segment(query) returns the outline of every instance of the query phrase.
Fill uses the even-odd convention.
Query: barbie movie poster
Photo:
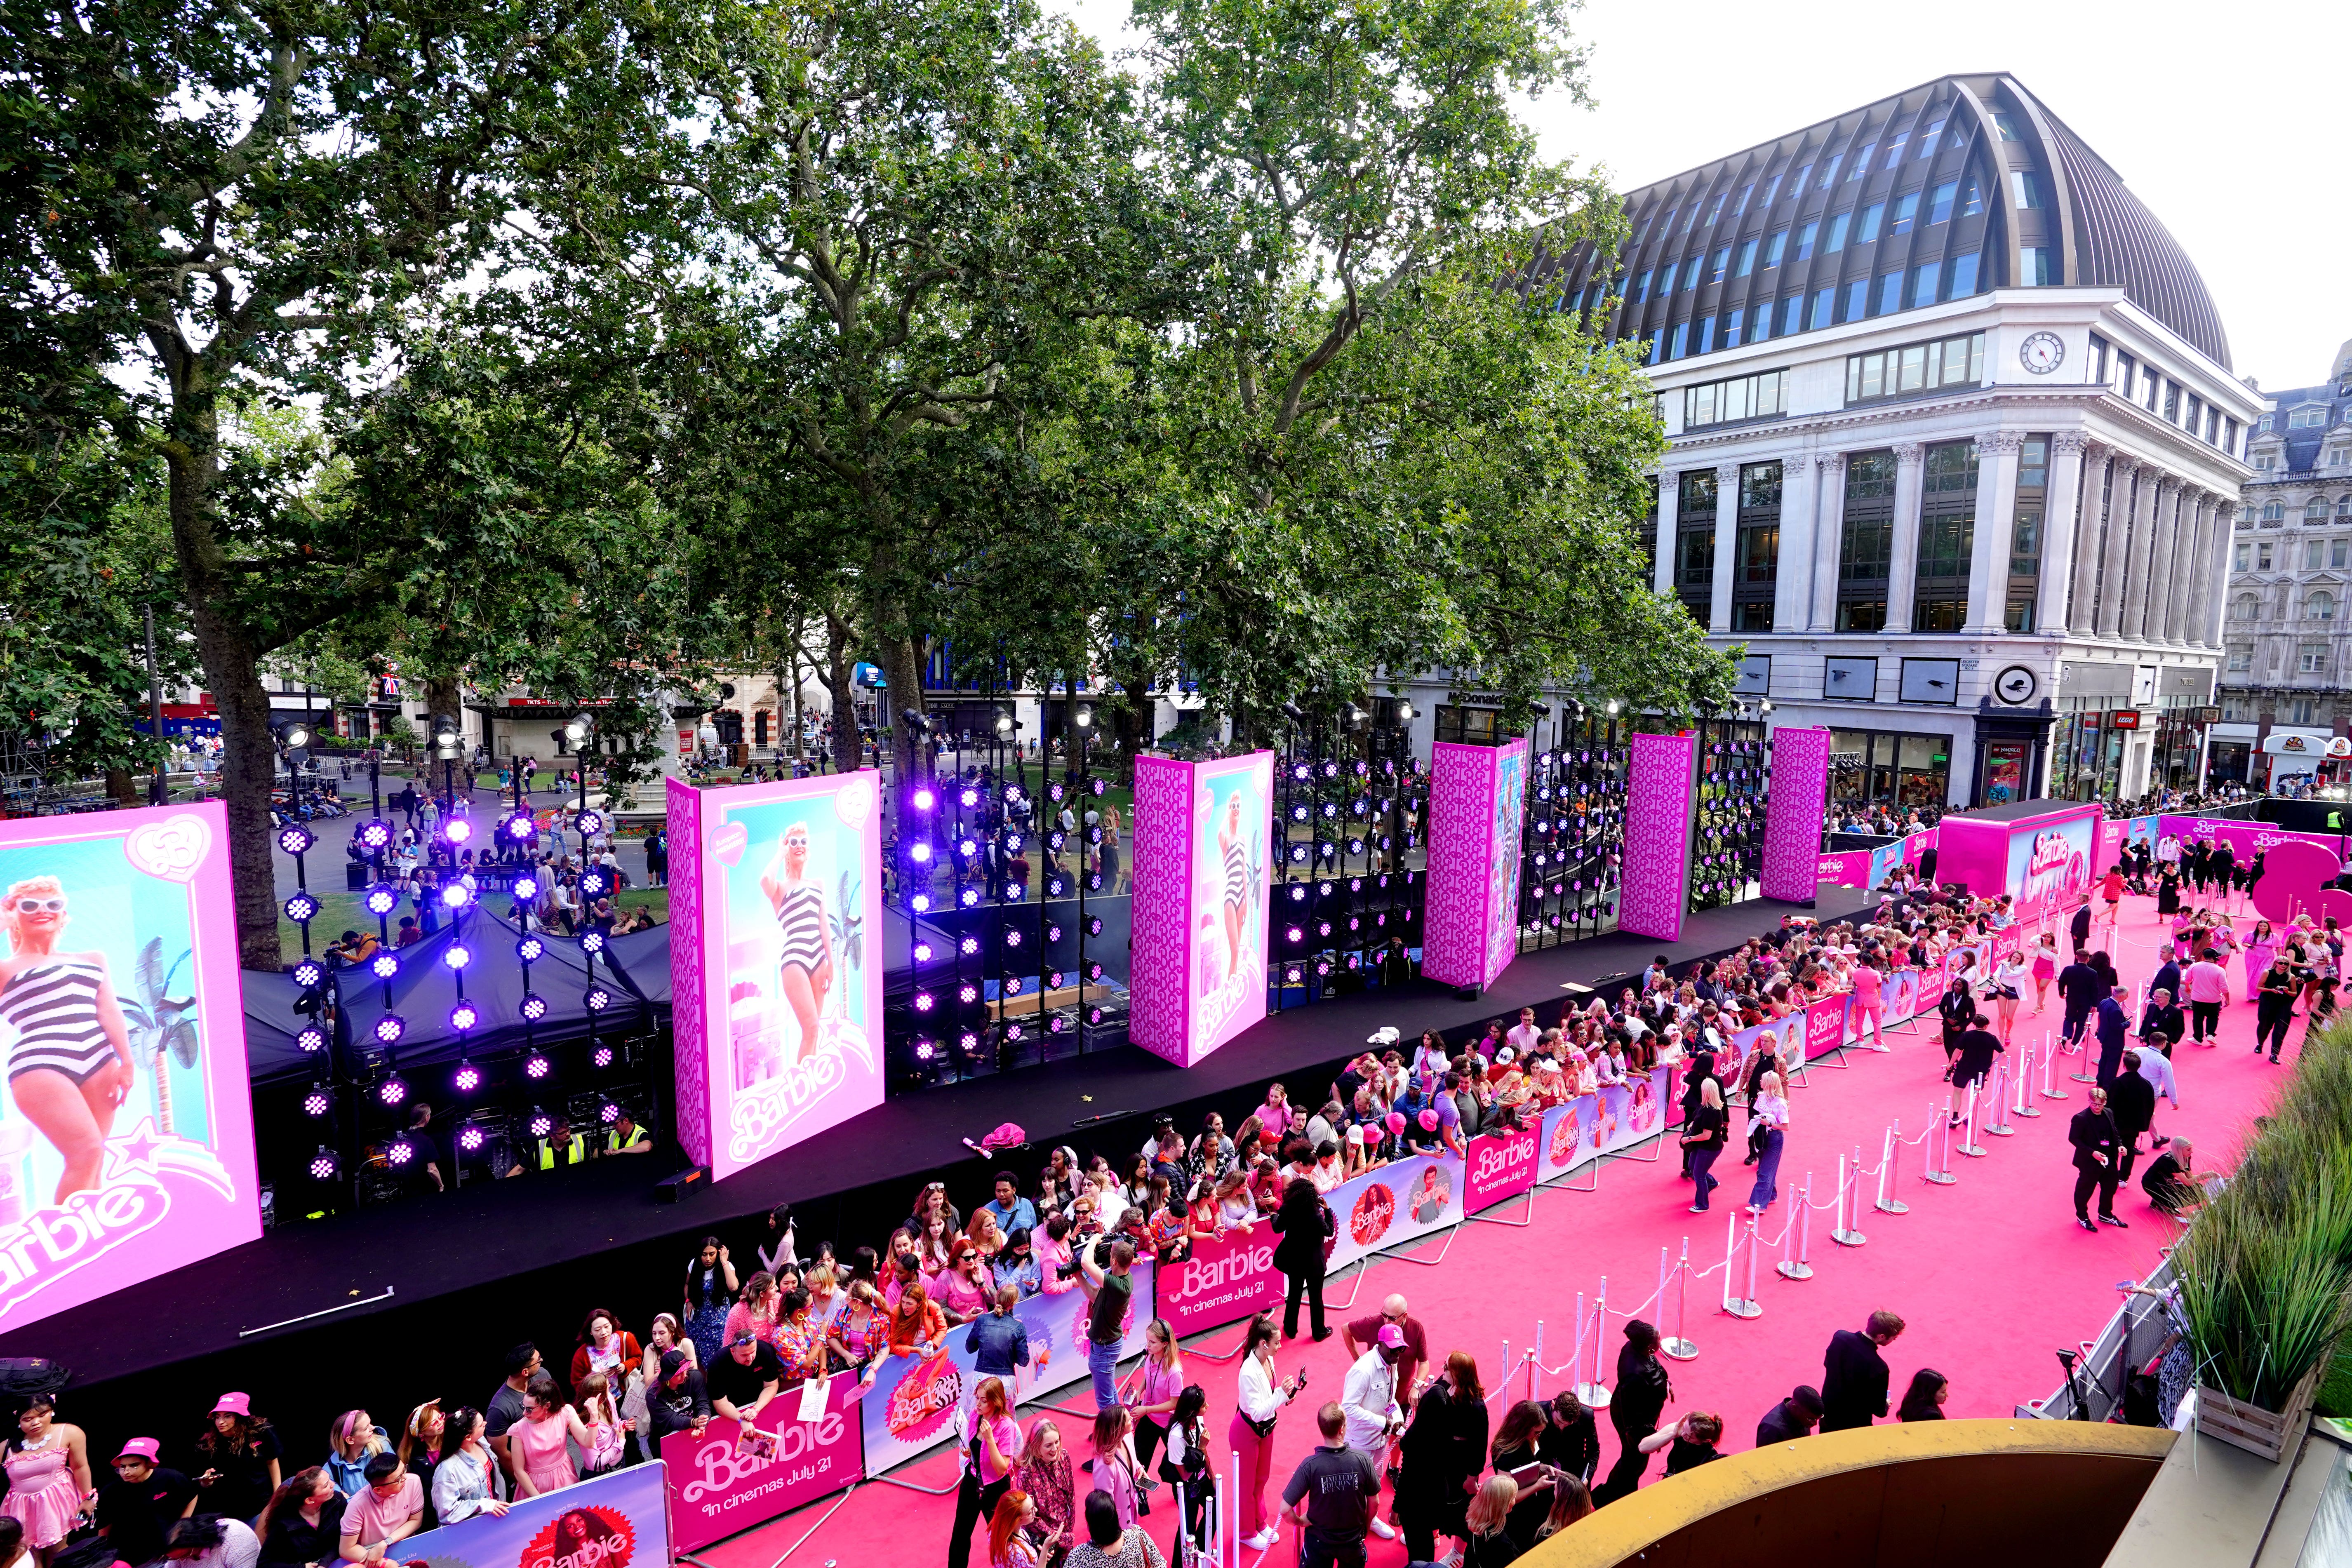
[[[1488,895],[1486,919],[1482,985],[1491,984],[1516,955],[1522,868],[1522,837],[1525,791],[1529,753],[1528,743],[1521,738],[1496,751],[1489,842]]]
[[[712,1170],[719,1178],[882,1102],[878,774],[867,772],[701,792],[703,997]]]
[[[1192,775],[1192,829],[1187,959],[1187,1061],[1196,1061],[1265,1016],[1265,1003],[1266,910],[1270,868],[1272,754],[1262,752],[1197,766]]]
[[[205,805],[16,821],[0,827],[0,1048],[5,1051],[6,1093],[0,1100],[0,1328],[15,1328],[184,1266],[260,1235],[224,807]]]
[[[2090,887],[2093,875],[2093,848],[2100,817],[2094,812],[2053,824],[2037,824],[2011,835],[2009,844],[2008,889],[2014,894],[2017,916],[2031,921],[2053,910],[2068,908]]]

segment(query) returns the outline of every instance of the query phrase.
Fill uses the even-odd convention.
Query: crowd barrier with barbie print
[[[205,805],[20,820],[0,826],[0,1041],[6,1053],[6,1095],[0,1102],[0,1328],[30,1323],[260,1236],[225,808]]]
[[[415,1535],[398,1544],[401,1563],[427,1563],[434,1568],[663,1568],[671,1561],[672,1545],[667,1528],[664,1464],[657,1461],[631,1467],[512,1503],[502,1516],[478,1514],[456,1524]]]
[[[831,1374],[812,1395],[803,1384],[771,1401],[747,1432],[740,1422],[713,1418],[700,1434],[676,1431],[660,1439],[660,1457],[668,1473],[668,1521],[675,1550],[687,1552],[841,1489],[863,1479],[865,1472],[857,1377],[848,1371]]]

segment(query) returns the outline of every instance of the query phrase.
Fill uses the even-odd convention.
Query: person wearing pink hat
[[[152,1437],[132,1437],[114,1458],[114,1479],[98,1489],[98,1503],[89,1513],[119,1563],[147,1563],[163,1555],[163,1535],[173,1525],[196,1510],[196,1484],[176,1470],[166,1469],[155,1462],[163,1447]]]
[[[1377,1475],[1381,1468],[1391,1442],[1402,1426],[1402,1417],[1398,1396],[1397,1366],[1406,1354],[1406,1340],[1394,1323],[1382,1323],[1371,1345],[1349,1367],[1340,1400],[1346,1446],[1370,1461]],[[1383,1541],[1395,1538],[1395,1528],[1378,1516],[1377,1506],[1370,1528]]]
[[[200,1511],[248,1521],[261,1511],[282,1481],[280,1443],[269,1422],[251,1413],[249,1395],[239,1391],[224,1394],[212,1410],[208,1426],[194,1442],[200,1467],[194,1479],[199,1492]]]

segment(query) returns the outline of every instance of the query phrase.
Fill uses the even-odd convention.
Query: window
[[[2338,538],[2330,542],[2330,567],[2340,569],[2352,564],[2352,542],[2343,538]]]
[[[1744,312],[1740,310],[1733,310],[1726,313],[1724,320],[1724,346],[1727,348],[1738,346],[1740,329]]]
[[[2304,569],[2308,570],[2316,570],[2324,566],[2326,542],[2319,540],[2305,541],[2304,554]]]
[[[1947,222],[1951,218],[1958,190],[1958,182],[1954,181],[1938,184],[1933,192],[1928,220],[1930,225]]]
[[[1770,336],[1772,308],[1769,301],[1757,309],[1748,334],[1748,342],[1752,343],[1767,340]]]
[[[1685,388],[1684,426],[1686,430],[1784,413],[1788,372],[1775,369],[1748,376]]]
[[[2052,250],[2043,247],[2027,247],[2021,249],[2021,286],[2034,287],[2053,286],[2056,281]]]
[[[1688,343],[1689,321],[1674,324],[1671,350],[1668,358],[1677,360],[1686,355]]]
[[[2298,647],[2298,674],[2325,674],[2328,668],[2326,644],[2300,644]]]
[[[2288,420],[2288,428],[2313,428],[2326,426],[2327,408],[2324,405],[2306,405],[2291,411]]]
[[[1955,632],[1965,623],[1979,465],[1973,441],[1941,443],[1929,447],[1924,459],[1916,600],[1913,630],[1922,632]],[[1948,691],[1935,700],[1952,700]]]
[[[1895,167],[1901,160],[1902,154],[1908,139],[1908,132],[1895,134],[1887,145],[1887,153],[1884,167],[1890,169]]]
[[[2179,425],[2181,395],[2181,389],[2177,383],[2167,383],[2164,395],[2163,416],[2168,423]]]
[[[1869,170],[1870,162],[1877,145],[1874,142],[1863,144],[1853,154],[1853,161],[1848,178],[1850,183],[1863,179]]]
[[[2256,471],[2273,471],[2276,467],[2276,457],[2269,452],[2258,452],[2252,457],[2251,465]]]
[[[1743,277],[1750,275],[1759,247],[1759,241],[1753,237],[1741,243],[1736,276]]]
[[[2336,604],[2332,594],[2324,590],[2315,590],[2305,598],[2304,619],[2325,622],[2334,620]]]
[[[1848,286],[1843,320],[1850,322],[1863,319],[1866,313],[1868,300],[1869,279],[1865,278],[1852,280]]]
[[[1705,258],[1704,253],[1690,257],[1682,289],[1687,291],[1696,287]]]
[[[1650,334],[1649,346],[1645,363],[1651,364],[1655,364],[1661,362],[1664,335],[1663,329],[1655,329]]]
[[[2339,446],[2330,446],[2326,450],[2324,459],[2325,466],[2333,467],[2340,467],[2352,462],[2352,447]]]
[[[1699,218],[1700,209],[1698,203],[1695,201],[1684,224],[1682,233],[1687,236],[1696,226]]]
[[[1798,235],[1798,246],[1796,258],[1801,261],[1810,259],[1814,252],[1814,244],[1819,226],[1817,221],[1808,221],[1801,226]]]
[[[1843,157],[1843,153],[1832,155],[1823,167],[1823,173],[1819,184],[1820,189],[1826,190],[1833,184],[1840,164]]]
[[[2269,542],[2263,542],[2256,546],[2256,570],[2263,572],[2273,570],[2273,545]]]
[[[1851,213],[1840,213],[1832,216],[1829,238],[1824,247],[1823,254],[1836,254],[1844,247]]]
[[[2318,703],[2315,699],[2300,698],[2290,700],[2287,703],[2286,722],[2298,725],[2311,725],[2318,722]],[[2320,669],[2325,670],[2324,653],[2323,649]]]
[[[1904,275],[1900,270],[1885,274],[1881,277],[1877,314],[1893,313],[1902,307]]]
[[[1891,449],[1852,454],[1847,464],[1836,626],[1839,632],[1877,632],[1884,628],[1892,555],[1893,507],[1898,465]],[[1854,691],[1836,693],[1869,700],[1871,687],[1858,687]]]
[[[2327,503],[2324,498],[2315,498],[2306,503],[2304,514],[2306,522],[2316,524],[2324,521],[2327,515]]]
[[[1957,703],[1958,666],[1958,659],[1906,658],[1901,661],[1900,700],[1905,701],[1952,705]]]
[[[1776,590],[1783,467],[1778,462],[1744,465],[1740,470],[1738,528],[1733,572],[1732,629],[1738,631],[1771,631]]]
[[[1963,179],[1962,210],[1960,216],[1979,216],[1982,211],[1982,198],[1980,186],[1975,175],[1969,174]]]
[[[2252,650],[2250,647],[2239,645],[2231,647],[2228,652],[2228,670],[2232,673],[2250,672],[2252,668]]]
[[[1742,186],[1738,205],[1735,209],[1735,215],[1744,215],[1748,207],[1749,199],[1755,188],[1755,183],[1751,182]]]
[[[2238,596],[2232,606],[2233,619],[2251,623],[2258,617],[2258,599],[2256,595],[2248,592]]]
[[[2003,142],[2016,142],[2019,138],[2013,123],[2006,110],[1995,110],[1993,115],[1998,139]]]
[[[1897,198],[1895,213],[1889,229],[1890,235],[1902,235],[1911,231],[1916,218],[1919,201],[1919,192],[1913,191]]]
[[[1703,625],[1709,620],[1719,485],[1715,469],[1686,471],[1680,475],[1676,546],[1676,587],[1685,605]]]
[[[1850,405],[1978,384],[1982,377],[1984,348],[1984,333],[1975,333],[1848,357],[1846,402]]]
[[[1879,237],[1885,204],[1881,202],[1872,204],[1863,210],[1854,243],[1861,244],[1873,242]]]
[[[1790,296],[1783,301],[1783,314],[1781,331],[1783,336],[1791,335],[1801,330],[1803,301],[1802,296]]]
[[[1923,137],[1918,156],[1923,161],[1932,157],[1946,124],[1946,119],[1940,115],[1929,124]]]
[[[1706,222],[1712,226],[1719,218],[1727,199],[1727,193],[1717,195],[1708,211]]]
[[[1795,195],[1802,192],[1806,187],[1814,165],[1810,162],[1800,167],[1794,174],[1791,184],[1791,194]]]
[[[1921,308],[1936,302],[1941,264],[1931,263],[1915,268],[1911,304],[1914,309]]]
[[[1977,291],[1979,265],[1979,256],[1970,253],[1955,258],[1952,265],[1952,274],[1949,290],[1945,296],[1947,300],[1968,297]]]
[[[2252,548],[2250,544],[2241,543],[2235,547],[2233,570],[2242,573],[2250,570]]]
[[[1768,270],[1781,265],[1790,231],[1784,228],[1776,232],[1771,236],[1766,254],[1765,266]]]
[[[1703,354],[1712,352],[1715,347],[1714,340],[1717,318],[1711,314],[1699,319],[1696,353]]]
[[[1724,279],[1727,268],[1730,252],[1727,246],[1717,249],[1707,273],[1707,282],[1719,283]]]
[[[1783,176],[1778,173],[1769,178],[1763,205],[1767,209],[1776,201]]]
[[[2036,209],[2042,206],[2041,183],[2037,172],[2031,170],[2011,171],[2012,192],[2015,204],[2020,209]]]
[[[1632,302],[1637,304],[1645,303],[1648,298],[1653,274],[1645,271],[1633,279]]]
[[[1869,702],[1874,700],[1877,660],[1874,658],[1857,658],[1832,656],[1824,661],[1823,695],[1825,699]]]
[[[1835,291],[1833,288],[1824,288],[1816,292],[1813,299],[1810,320],[1810,328],[1817,330],[1832,324]]]

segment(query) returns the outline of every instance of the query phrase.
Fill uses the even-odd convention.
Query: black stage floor
[[[180,1383],[199,1414],[223,1387],[253,1391],[257,1408],[323,1425],[345,1398],[371,1399],[380,1426],[442,1386],[433,1364],[464,1370],[444,1404],[488,1394],[497,1352],[528,1332],[553,1362],[567,1354],[581,1314],[591,1303],[611,1307],[641,1333],[656,1310],[678,1310],[677,1283],[701,1235],[721,1235],[746,1278],[770,1207],[793,1203],[805,1250],[820,1236],[871,1244],[907,1212],[921,1182],[943,1177],[961,1207],[985,1200],[990,1168],[960,1144],[1007,1121],[1021,1124],[1033,1146],[1005,1161],[1029,1180],[1052,1142],[1109,1150],[1141,1146],[1150,1114],[1166,1110],[1189,1131],[1210,1108],[1234,1121],[1276,1079],[1318,1096],[1337,1065],[1387,1024],[1412,1038],[1431,1026],[1460,1036],[1525,1005],[1560,1002],[1570,984],[1615,988],[1662,951],[1678,966],[1726,952],[1776,923],[1793,906],[1757,902],[1695,914],[1676,944],[1619,933],[1517,958],[1483,998],[1466,1001],[1426,982],[1307,1006],[1267,1017],[1197,1067],[1183,1071],[1127,1046],[1040,1068],[979,1079],[892,1100],[673,1206],[655,1204],[651,1188],[676,1163],[663,1158],[597,1162],[551,1179],[522,1177],[318,1221],[293,1223],[193,1266],[0,1337],[0,1355],[55,1355],[75,1369],[77,1389],[138,1375],[132,1408],[157,1409],[157,1396]],[[1820,919],[1841,918],[1864,906],[1859,893],[1826,887]],[[331,1316],[262,1334],[251,1331],[341,1307]],[[346,1394],[318,1387],[320,1374],[360,1384]]]

